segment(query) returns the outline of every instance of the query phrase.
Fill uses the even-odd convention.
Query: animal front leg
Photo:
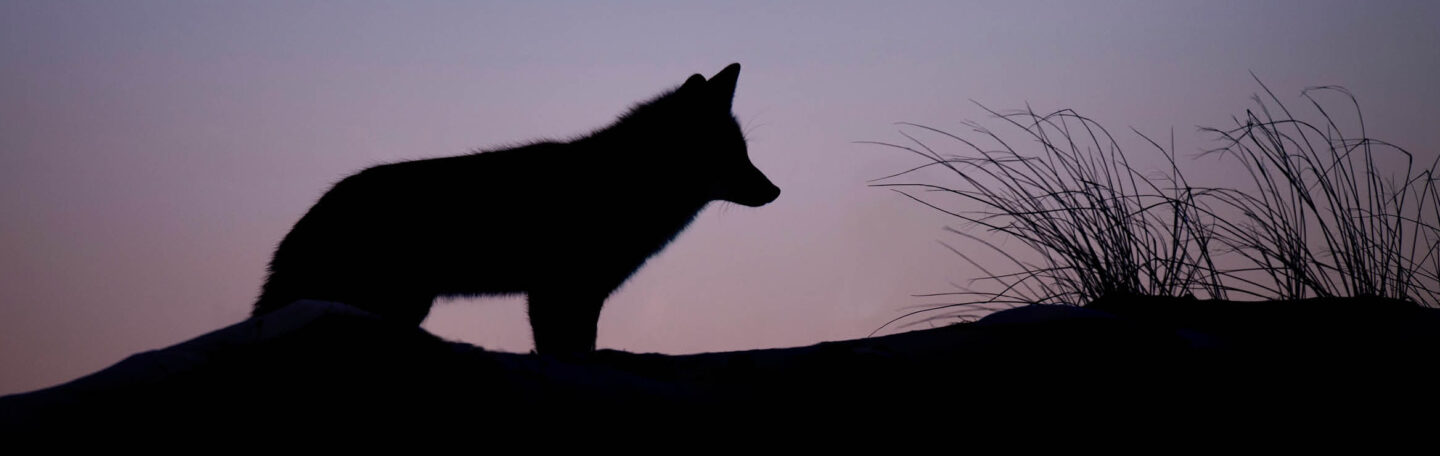
[[[595,349],[598,319],[603,305],[604,297],[591,297],[577,294],[563,293],[531,292],[528,297],[528,309],[536,351],[541,354],[556,356],[566,356],[583,354],[591,352]]]

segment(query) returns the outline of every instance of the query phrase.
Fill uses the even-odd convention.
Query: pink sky
[[[241,320],[248,314],[273,246],[332,182],[371,164],[499,147],[545,137],[564,139],[605,125],[629,106],[699,73],[712,74],[732,61],[744,64],[733,109],[749,133],[751,158],[784,191],[779,200],[763,208],[713,207],[608,301],[600,326],[599,346],[641,352],[683,353],[800,345],[860,337],[922,300],[909,294],[946,290],[975,272],[936,244],[948,219],[865,182],[915,164],[912,158],[853,141],[897,139],[896,120],[959,130],[961,121],[986,119],[970,99],[998,108],[1075,109],[1122,133],[1129,127],[1164,137],[1173,128],[1182,154],[1214,145],[1194,132],[1197,125],[1226,126],[1250,104],[1252,70],[1288,101],[1307,85],[1344,84],[1360,98],[1371,135],[1406,147],[1428,164],[1439,150],[1440,6],[1433,2],[722,2],[704,6],[662,2],[125,2],[11,1],[0,5],[0,395],[52,385],[102,368],[138,351],[164,347]],[[442,336],[500,350],[530,350],[522,298],[439,304],[424,326]],[[1219,164],[1190,166],[1191,177],[1225,179]]]

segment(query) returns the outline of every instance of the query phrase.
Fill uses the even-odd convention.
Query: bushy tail
[[[264,315],[274,311],[289,303],[273,299],[266,299],[265,297],[261,297],[255,304],[250,317],[256,317]]]
[[[289,287],[283,286],[283,280],[278,280],[275,274],[271,273],[262,287],[261,293],[256,302],[252,310],[251,317],[257,317],[275,311],[289,304],[295,300],[290,293],[281,292]]]

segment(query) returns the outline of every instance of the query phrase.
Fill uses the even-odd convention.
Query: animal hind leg
[[[347,303],[358,308],[374,313],[385,320],[402,324],[418,326],[426,319],[435,299],[434,294],[420,293],[392,293],[374,293]]]

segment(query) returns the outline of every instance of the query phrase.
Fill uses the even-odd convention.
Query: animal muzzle
[[[752,165],[742,173],[736,183],[724,198],[724,200],[751,207],[759,207],[774,201],[780,195],[780,189],[756,168]]]

